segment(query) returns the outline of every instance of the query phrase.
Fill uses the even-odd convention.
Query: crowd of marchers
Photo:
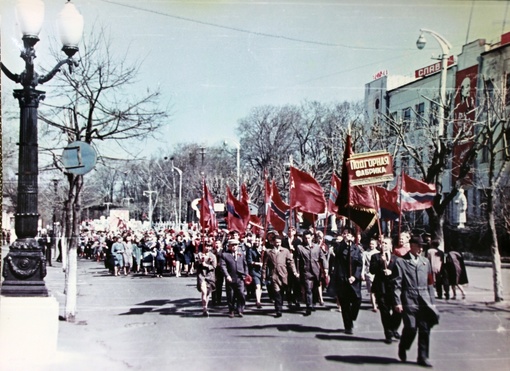
[[[272,230],[263,235],[247,232],[242,234],[237,231],[216,230],[209,233],[199,233],[197,229],[150,231],[139,233],[128,230],[115,233],[82,233],[78,256],[103,262],[113,276],[136,274],[158,277],[169,276],[196,276],[196,288],[200,292],[203,316],[209,317],[209,305],[219,307],[227,305],[229,317],[243,317],[247,300],[254,300],[257,308],[262,308],[262,292],[266,289],[277,318],[283,316],[285,301],[290,312],[302,312],[304,316],[312,316],[316,306],[324,306],[324,294],[334,298],[343,320],[344,332],[349,335],[354,333],[354,325],[361,307],[363,282],[368,290],[372,311],[379,312],[386,344],[399,340],[398,355],[403,362],[407,361],[407,353],[418,332],[418,364],[429,368],[429,341],[430,329],[439,322],[439,314],[435,305],[436,298],[456,299],[457,288],[465,298],[462,285],[468,282],[462,255],[454,251],[446,253],[438,249],[438,241],[431,241],[429,234],[418,235],[402,232],[397,240],[383,236],[372,238],[364,248],[351,228],[346,227],[340,233],[332,232],[325,236],[321,231],[304,230],[299,233],[291,226],[285,235]]]

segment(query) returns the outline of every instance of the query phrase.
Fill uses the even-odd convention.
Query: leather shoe
[[[312,312],[310,309],[307,309],[304,315],[305,316],[310,316]]]
[[[426,358],[419,358],[417,361],[417,363],[421,366],[430,368],[433,367],[429,360]]]
[[[399,331],[394,331],[393,334],[392,334],[395,339],[400,339],[401,337],[399,333],[397,332]]]
[[[275,316],[275,318],[279,318],[282,317],[282,313],[281,312],[277,312]]]
[[[230,318],[234,318],[234,312],[230,312],[228,316]]]
[[[345,334],[352,335],[353,333],[353,329],[351,328],[346,328],[345,330]]]
[[[390,337],[386,338],[385,337],[384,343],[388,344],[392,344],[392,338]]]
[[[399,359],[403,362],[406,362],[407,360],[406,350],[401,347],[399,347],[398,351],[398,355]]]

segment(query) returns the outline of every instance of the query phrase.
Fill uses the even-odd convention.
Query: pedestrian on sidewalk
[[[444,289],[447,291],[447,296],[449,295],[449,287],[451,287],[453,294],[451,298],[456,300],[456,289],[459,289],[463,299],[465,299],[465,293],[461,285],[467,284],[468,280],[467,273],[463,257],[461,253],[456,251],[450,251],[446,253],[445,264],[445,269],[447,277],[448,286]]]
[[[446,298],[449,299],[448,287],[443,286],[448,282],[445,276],[446,272],[444,265],[444,252],[438,249],[440,244],[439,240],[432,240],[430,243],[430,247],[427,252],[427,257],[431,265],[432,273],[432,277],[438,299],[443,299],[443,288],[445,287],[444,293]]]

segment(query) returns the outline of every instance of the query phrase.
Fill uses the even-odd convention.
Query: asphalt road
[[[397,343],[385,345],[379,314],[371,311],[366,291],[359,318],[355,324],[354,335],[344,334],[341,317],[333,300],[327,297],[326,304],[307,318],[301,313],[285,312],[282,318],[274,318],[273,307],[264,292],[264,307],[258,310],[251,301],[243,318],[228,319],[226,307],[212,308],[210,318],[201,317],[200,295],[195,286],[196,277],[168,277],[159,278],[137,275],[113,277],[102,264],[87,260],[79,260],[77,319],[74,323],[59,321],[58,353],[49,365],[38,364],[37,370],[187,370],[236,370],[414,370],[422,369],[416,363],[416,342],[408,353],[408,363],[402,364],[397,358]],[[510,313],[509,296],[510,270],[503,269],[506,301],[492,305],[492,272],[490,268],[468,267],[469,284],[466,288],[467,300],[437,300],[441,315],[440,324],[432,329],[430,358],[435,370],[510,370]],[[60,305],[60,315],[64,314],[64,274],[59,263],[54,263],[52,267],[48,267],[47,286]],[[2,370],[22,370],[22,365],[2,365]]]

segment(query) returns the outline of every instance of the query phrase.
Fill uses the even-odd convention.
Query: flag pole
[[[399,220],[398,235],[398,239],[400,242],[400,238],[402,226],[402,200],[401,202],[402,196],[402,188],[403,176],[403,172],[404,170],[402,168],[400,178],[400,182],[398,182],[399,190],[399,206],[400,204],[399,211]]]
[[[272,196],[272,194],[269,199],[270,200],[264,200],[265,202],[265,215],[264,228],[263,239],[263,243],[265,246],[267,236],[268,222],[268,209],[269,209],[267,201],[271,202],[270,201]],[[268,191],[267,189],[269,181],[268,183],[268,181],[267,170],[265,169],[264,168],[265,188],[265,195],[266,195]]]
[[[203,215],[205,208],[205,202],[204,204],[205,198],[205,178],[203,174],[202,175],[202,193],[201,212],[201,219],[200,223],[201,231],[201,240],[202,248],[203,246],[204,247],[205,241],[204,235],[205,233],[205,229],[202,224],[203,219]],[[198,248],[196,245],[195,249],[195,253],[198,253]],[[205,250],[204,248],[203,247],[203,252]]]
[[[371,190],[372,190],[372,194],[376,208],[376,212],[377,224],[378,224],[379,238],[382,234],[382,230],[381,223],[379,216],[380,207],[377,195],[376,194],[375,188],[374,186],[370,186]]]
[[[329,222],[328,218],[329,218],[328,214],[328,210],[326,208],[326,214],[324,226],[324,231],[323,233],[325,237],[327,233],[328,222]]]

